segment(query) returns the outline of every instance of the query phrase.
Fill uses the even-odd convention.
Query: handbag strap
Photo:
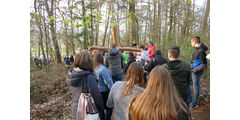
[[[89,89],[89,84],[87,79],[90,74],[89,75],[88,74],[84,80],[82,80],[82,93],[90,93],[90,89],[89,91],[90,87]]]

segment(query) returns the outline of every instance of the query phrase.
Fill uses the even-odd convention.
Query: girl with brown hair
[[[127,74],[126,81],[117,81],[112,87],[110,91],[109,96],[107,102],[107,106],[114,109],[115,114],[114,115],[114,120],[128,120],[129,118],[129,113],[128,104],[131,98],[134,94],[144,90],[143,87],[144,83],[143,76],[143,69],[141,64],[137,62],[134,62],[129,66]]]
[[[86,51],[81,51],[80,53],[76,55],[73,65],[73,69],[71,69],[70,68],[69,73],[66,78],[66,81],[70,86],[71,91],[72,95],[72,111],[73,119],[76,120],[77,113],[78,103],[79,98],[84,88],[90,89],[89,90],[96,106],[99,114],[99,118],[102,120],[104,120],[104,109],[103,102],[101,96],[101,95],[98,91],[97,82],[95,76],[91,73],[93,73],[93,64],[91,55]]]
[[[95,73],[96,76],[98,80],[98,87],[102,96],[102,97],[104,104],[104,109],[106,109],[106,111],[105,120],[111,120],[112,110],[112,108],[108,108],[106,105],[107,100],[109,95],[110,90],[113,84],[112,78],[109,71],[108,70],[103,64],[103,57],[102,53],[96,53],[94,57],[94,62],[93,66]]]
[[[149,79],[146,88],[143,92],[140,93],[135,95],[132,99],[129,105],[130,113],[130,119],[133,120],[187,120],[191,119],[191,116],[188,108],[179,96],[177,91],[171,78],[170,74],[167,69],[161,66],[156,66],[151,72],[149,76]]]

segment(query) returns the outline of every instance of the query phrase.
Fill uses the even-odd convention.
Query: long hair
[[[93,69],[95,69],[101,64],[103,64],[103,55],[100,53],[98,53],[94,56],[93,61]]]
[[[135,86],[133,85],[139,85],[137,86],[143,87],[144,85],[144,74],[142,66],[139,62],[135,62],[131,63],[128,69],[126,79],[126,83],[123,87],[121,92],[124,96],[128,96],[131,92],[133,87]]]
[[[139,95],[135,95],[130,102],[129,106],[130,108],[130,119],[133,120],[177,120],[178,118],[178,113],[181,109],[182,110],[186,113],[187,113],[183,105],[184,103],[180,98],[172,80],[170,74],[167,70],[167,69],[161,66],[157,66],[150,72],[149,79],[147,85],[147,86],[143,92],[138,94]],[[133,101],[135,97],[135,101],[133,103]]]
[[[73,65],[74,68],[79,68],[83,70],[93,72],[93,63],[91,55],[85,50],[81,51],[80,53],[76,55]]]

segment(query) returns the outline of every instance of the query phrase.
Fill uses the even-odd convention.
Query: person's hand
[[[192,69],[191,72],[196,73],[198,72],[198,69],[194,68],[196,69]]]
[[[194,69],[192,64],[190,64],[190,68],[193,69]]]

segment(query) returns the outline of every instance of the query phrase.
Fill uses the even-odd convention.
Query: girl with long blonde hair
[[[170,74],[166,68],[160,66],[156,66],[150,73],[148,82],[146,87],[144,91],[138,94],[134,95],[134,96],[129,103],[130,115],[131,116],[129,116],[131,120],[187,120],[191,119],[191,116],[188,108],[184,102],[180,98],[172,80]]]
[[[137,62],[134,62],[130,64],[130,65],[127,72],[127,76],[125,81],[118,81],[115,83],[114,84],[111,89],[109,95],[107,102],[107,106],[114,109],[115,114],[114,115],[114,120],[128,120],[129,118],[129,112],[128,105],[133,95],[144,90],[143,88],[144,84],[143,74],[143,69],[141,64]]]

